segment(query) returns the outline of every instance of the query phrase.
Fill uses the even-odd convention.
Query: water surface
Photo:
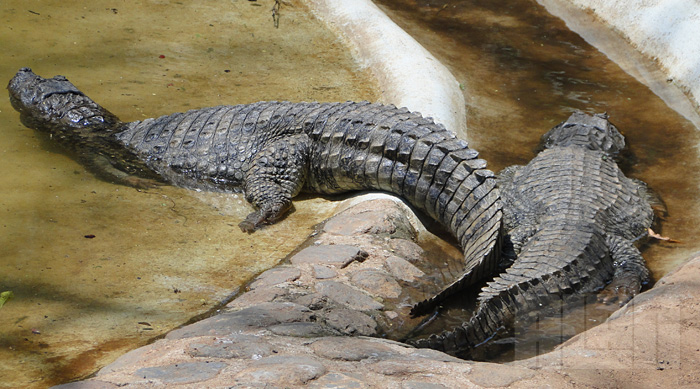
[[[0,99],[0,248],[0,291],[12,291],[15,297],[0,309],[0,387],[45,387],[89,374],[127,351],[144,344],[224,301],[252,276],[276,264],[311,233],[313,225],[328,217],[335,205],[319,198],[296,201],[296,211],[282,223],[252,235],[242,234],[236,225],[253,209],[239,196],[194,192],[167,186],[145,192],[101,181],[20,123],[6,96]],[[205,106],[246,103],[262,100],[376,100],[372,80],[358,68],[344,47],[296,1],[284,1],[279,29],[274,28],[270,12],[272,2],[226,1],[177,2],[171,1],[136,2],[0,1],[0,82],[7,83],[19,68],[28,66],[41,76],[65,75],[88,95],[127,122]]]

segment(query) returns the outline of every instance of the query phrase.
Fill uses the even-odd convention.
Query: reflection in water
[[[312,232],[313,225],[331,214],[334,204],[317,198],[295,201],[296,212],[277,225],[251,235],[241,233],[237,225],[251,210],[241,197],[188,191],[171,187],[142,191],[97,180],[77,163],[57,152],[53,143],[42,144],[35,133],[21,125],[6,96],[0,96],[0,229],[0,292],[12,291],[15,296],[0,309],[0,387],[45,387],[89,374],[129,350],[141,345],[225,300],[254,275],[276,264]],[[371,83],[333,36],[296,1],[284,1],[279,29],[275,29],[268,9],[252,2],[70,2],[54,0],[0,2],[1,82],[6,83],[20,67],[29,66],[42,76],[66,75],[75,85],[126,122],[199,107],[269,100],[376,100]]]
[[[468,116],[468,133],[471,146],[480,151],[494,172],[513,164],[525,164],[535,156],[534,151],[541,135],[578,109],[589,113],[608,112],[612,122],[625,134],[630,151],[620,163],[627,176],[646,181],[661,197],[669,210],[662,224],[663,234],[681,240],[682,244],[652,242],[642,251],[656,279],[686,260],[699,246],[695,241],[700,223],[698,194],[700,165],[696,148],[699,140],[696,127],[670,108],[659,98],[565,26],[562,21],[550,15],[533,0],[454,1],[440,0],[379,0],[378,2],[394,21],[406,30],[446,65],[464,86]],[[610,308],[593,303],[577,308],[566,308],[566,317],[544,320],[531,327],[528,337],[518,336],[504,341],[511,345],[499,350],[498,362],[545,352],[572,335],[600,323],[610,314]],[[453,327],[468,318],[472,308],[457,305],[428,329],[432,331]],[[493,360],[493,355],[476,356]]]

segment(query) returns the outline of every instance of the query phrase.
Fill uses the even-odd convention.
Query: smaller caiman
[[[516,319],[525,324],[533,313],[544,311],[555,302],[570,303],[587,294],[595,293],[604,288],[599,297],[606,302],[618,301],[624,304],[650,281],[650,274],[634,242],[646,235],[655,215],[650,202],[653,197],[643,182],[627,178],[616,164],[615,157],[625,146],[625,139],[604,114],[589,115],[577,111],[542,137],[542,150],[527,166],[510,166],[499,173],[498,182],[503,202],[505,231],[512,244],[516,257],[513,263],[484,287],[478,296],[478,307],[469,321],[452,331],[414,341],[417,346],[434,348],[456,354],[465,353],[511,329]]]

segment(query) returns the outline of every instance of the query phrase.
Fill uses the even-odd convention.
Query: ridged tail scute
[[[414,309],[415,314],[426,313],[446,297],[492,274],[496,268],[499,254],[502,219],[502,211],[494,173],[486,169],[486,162],[478,157],[478,152],[469,148],[467,142],[457,138],[442,126],[407,109],[377,104],[361,103],[343,103],[334,107],[329,115],[321,115],[305,128],[314,143],[310,165],[312,178],[308,183],[315,192],[330,193],[353,189],[376,189],[395,193],[442,224],[460,243],[465,254],[465,272],[441,293],[417,305]]]
[[[462,161],[455,166],[453,172],[447,179],[435,205],[435,211],[443,222],[459,241],[463,249],[465,264],[465,269],[462,275],[436,295],[415,305],[410,313],[415,316],[426,314],[436,307],[439,303],[454,294],[465,289],[490,276],[495,272],[498,263],[501,244],[502,226],[502,208],[493,173],[484,169],[485,165],[482,160],[471,159]],[[432,193],[438,193],[436,188]]]

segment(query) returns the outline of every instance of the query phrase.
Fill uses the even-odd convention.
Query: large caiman
[[[225,191],[242,191],[256,210],[238,225],[244,231],[251,232],[284,216],[292,205],[292,198],[302,191],[330,194],[356,190],[382,190],[396,194],[440,223],[457,239],[464,251],[465,272],[437,295],[416,305],[413,313],[427,312],[445,298],[482,279],[494,271],[498,262],[502,224],[502,210],[495,177],[475,150],[431,119],[403,108],[367,102],[320,103],[262,102],[251,104],[204,108],[140,121],[124,122],[89,98],[64,77],[43,78],[23,67],[9,83],[10,101],[26,126],[46,133],[97,174],[113,182],[136,186],[148,185],[158,180],[186,188]]]

